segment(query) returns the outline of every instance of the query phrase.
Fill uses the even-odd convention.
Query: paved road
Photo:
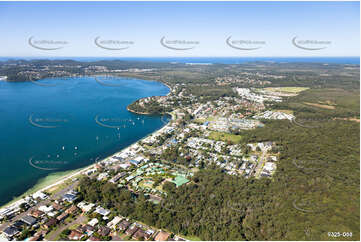
[[[265,156],[267,152],[267,150],[263,150],[262,153],[262,154],[258,163],[255,170],[255,175],[253,175],[257,178],[259,177],[260,173],[262,170],[263,165],[265,164],[266,160]]]
[[[56,231],[50,233],[49,236],[46,236],[46,239],[50,241],[55,241],[58,236],[60,235],[62,231],[70,227],[75,224],[81,224],[86,221],[87,217],[82,215],[79,215],[75,220],[68,224],[63,224],[56,229]]]

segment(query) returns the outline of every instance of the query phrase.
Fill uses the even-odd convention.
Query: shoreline
[[[15,206],[23,197],[29,196],[37,192],[43,192],[61,184],[74,177],[80,175],[90,169],[93,169],[97,163],[104,161],[119,153],[128,148],[152,135],[156,134],[162,130],[170,124],[173,119],[173,115],[169,113],[165,113],[171,115],[171,120],[166,124],[160,128],[156,130],[142,138],[114,153],[108,156],[103,159],[82,168],[66,171],[57,172],[51,173],[46,176],[38,181],[35,185],[20,195],[13,199],[3,205],[0,205],[0,209],[5,209],[9,207]],[[173,91],[168,85],[161,81],[153,80],[161,83],[165,85],[169,88],[169,93],[165,96],[167,96]],[[132,111],[128,109],[129,104],[126,109],[130,112],[142,115],[151,115],[144,113],[139,113]],[[51,180],[51,177],[55,177],[54,180]],[[65,173],[64,175],[60,175],[61,173]],[[46,184],[51,183],[50,186]],[[151,81],[150,79],[146,81]],[[159,115],[164,115],[163,113]],[[138,99],[139,100],[142,98]]]
[[[127,111],[137,114],[144,115],[161,115],[168,114],[172,116],[173,117],[169,112],[161,113],[155,113],[139,112],[135,111],[129,108],[129,106],[138,101],[149,97],[144,97],[139,99],[138,99],[132,103],[131,102],[128,106],[127,104]],[[152,81],[159,82],[168,87],[169,88],[169,92],[165,97],[169,96],[173,91],[170,85],[167,83],[161,80],[149,80],[147,81]],[[155,97],[163,97],[161,96],[152,96]]]
[[[39,180],[39,182],[25,192],[18,196],[12,200],[5,204],[0,206],[0,209],[4,209],[4,208],[13,206],[20,200],[25,196],[25,197],[40,191],[41,192],[43,192],[61,184],[74,177],[78,175],[80,175],[88,170],[93,169],[97,163],[104,161],[119,153],[120,153],[124,150],[129,148],[135,144],[143,140],[152,135],[156,134],[162,130],[170,124],[170,120],[168,123],[137,141],[110,155],[101,160],[98,161],[85,167],[72,170],[52,173],[43,178]],[[46,180],[50,178],[48,177],[54,176],[58,176],[56,175],[60,173],[67,173],[63,175],[62,175],[53,182],[51,182],[51,184],[44,187],[44,183],[47,184]],[[173,115],[171,115],[171,116],[173,120]],[[39,187],[38,189],[36,188]]]

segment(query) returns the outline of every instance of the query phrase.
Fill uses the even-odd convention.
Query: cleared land
[[[335,118],[341,120],[345,120],[352,121],[360,123],[360,119],[354,118]]]
[[[199,123],[197,124],[202,124],[207,121],[210,122],[214,121],[219,117],[211,116],[206,119],[202,118],[195,119],[194,122]]]
[[[272,92],[276,92],[293,93],[298,93],[306,90],[310,88],[307,87],[267,87],[269,88],[264,88],[264,90]]]
[[[212,131],[209,136],[208,138],[210,139],[224,141],[229,141],[233,143],[239,143],[241,141],[242,137],[243,136],[220,132]]]
[[[273,110],[276,112],[280,112],[288,114],[293,114],[294,113],[293,110],[285,110],[281,109],[279,110]]]
[[[335,109],[335,106],[327,105],[323,104],[313,103],[304,102],[304,104],[305,104],[316,107],[320,108],[329,109]]]

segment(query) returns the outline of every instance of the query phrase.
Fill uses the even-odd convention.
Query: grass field
[[[218,117],[210,116],[206,119],[202,118],[195,119],[194,121],[195,123],[202,124],[207,121],[210,122],[215,121],[217,118]]]
[[[152,186],[154,182],[150,181],[146,181],[144,180],[140,182],[139,185],[139,186],[149,188],[151,188],[152,190],[153,186]]]
[[[273,110],[276,112],[280,112],[288,114],[293,114],[294,113],[293,110],[283,110],[279,109],[281,110]]]
[[[215,121],[216,119],[217,118],[213,116],[209,116],[206,120],[207,121]]]
[[[195,119],[194,122],[199,124],[203,124],[206,120],[207,119]]]
[[[264,88],[264,90],[273,92],[277,92],[294,93],[298,93],[306,90],[310,88],[304,87],[270,87],[268,88]]]
[[[241,141],[242,137],[243,136],[220,132],[212,131],[209,136],[208,138],[210,139],[222,141],[229,141],[233,143],[239,143]]]
[[[46,192],[51,194],[55,194],[65,188],[69,186],[73,183],[74,183],[73,179],[79,179],[85,175],[82,174],[80,174],[78,175],[68,179],[64,182],[56,186],[54,186],[50,188],[47,190],[46,191]]]

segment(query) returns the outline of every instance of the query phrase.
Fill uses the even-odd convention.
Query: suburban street
[[[58,228],[54,231],[52,232],[45,238],[50,241],[55,241],[57,239],[61,232],[75,224],[81,224],[85,222],[87,218],[87,217],[83,215],[79,215],[75,220],[68,224],[63,224]]]
[[[52,195],[48,198],[44,200],[39,202],[39,203],[28,210],[21,213],[16,216],[9,221],[4,223],[0,225],[0,231],[2,231],[13,222],[18,220],[22,218],[24,216],[28,214],[32,211],[36,210],[41,206],[48,204],[51,200],[55,200],[60,198],[70,190],[71,190],[78,185],[78,183],[77,181],[56,193]]]
[[[257,164],[257,165],[253,172],[256,174],[254,176],[257,178],[259,178],[259,176],[266,161],[266,157],[265,156],[267,152],[266,150],[263,150],[260,158],[258,163]]]

